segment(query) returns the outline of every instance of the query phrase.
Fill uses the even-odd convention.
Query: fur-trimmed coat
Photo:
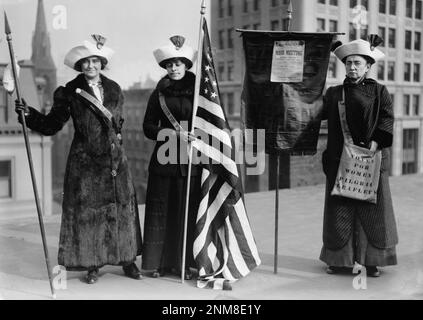
[[[74,136],[68,157],[64,181],[63,208],[58,258],[58,262],[70,270],[81,270],[91,267],[100,267],[107,264],[120,265],[134,261],[141,252],[141,232],[136,197],[127,160],[120,135],[123,120],[122,116],[123,94],[118,84],[102,75],[100,76],[104,92],[103,105],[113,114],[114,120],[113,125],[108,124],[104,117],[91,106],[89,102],[75,92],[77,88],[83,89],[95,98],[94,93],[87,83],[82,73],[73,80],[67,83],[65,87],[61,86],[54,92],[54,104],[49,114],[45,115],[30,107],[30,115],[26,117],[28,127],[44,135],[55,135],[71,117],[75,130]]]
[[[398,243],[398,238],[389,184],[390,153],[388,148],[392,145],[394,116],[393,112],[392,101],[386,88],[372,79],[365,79],[357,85],[346,79],[343,85],[328,88],[324,98],[323,119],[328,119],[328,135],[327,148],[323,153],[323,169],[327,179],[326,184],[323,231],[323,243],[328,249],[335,250],[342,248],[348,241],[352,235],[354,228],[354,219],[356,215],[360,220],[369,242],[374,246],[381,249],[393,247]],[[345,87],[345,97],[346,119],[355,145],[368,146],[371,140],[378,142],[378,148],[382,150],[382,160],[377,198],[377,204],[329,195],[334,185],[343,147],[344,140],[339,118],[338,101],[342,101],[342,91]],[[372,133],[375,121],[377,125]],[[380,114],[377,116],[378,105]]]

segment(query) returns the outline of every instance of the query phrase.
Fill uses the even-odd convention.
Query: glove
[[[180,130],[176,131],[177,136],[183,140],[183,141],[187,142],[191,142],[196,140],[196,136],[192,133],[184,130],[178,131]]]
[[[21,111],[24,111],[25,116],[28,116],[30,114],[30,110],[25,100],[22,97],[21,101],[17,100],[15,100],[15,111],[19,116],[21,115]]]

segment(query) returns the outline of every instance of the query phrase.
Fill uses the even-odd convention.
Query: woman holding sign
[[[334,54],[345,64],[346,76],[343,85],[328,88],[324,98],[323,119],[328,119],[328,135],[327,148],[323,154],[323,169],[326,176],[326,189],[324,213],[323,242],[320,259],[328,265],[327,272],[331,274],[342,272],[345,267],[352,267],[356,262],[365,267],[368,276],[377,277],[381,274],[377,267],[397,264],[396,251],[395,247],[398,242],[397,232],[389,184],[390,153],[388,148],[392,145],[394,116],[392,102],[386,87],[367,77],[370,68],[377,60],[383,58],[384,54],[375,47],[383,41],[377,35],[371,35],[369,41],[357,40],[335,47]],[[375,203],[334,195],[334,189],[339,188],[339,173],[340,161],[344,146],[344,136],[350,138],[352,144],[370,150],[376,154],[380,149],[381,157],[380,168],[376,170],[379,175],[378,187],[374,192],[377,199]],[[357,189],[350,178],[342,184],[342,189],[365,190],[365,186]],[[363,175],[357,167],[357,176]]]
[[[104,45],[105,39],[98,35],[93,35],[96,45],[86,40],[82,45],[72,48],[66,56],[64,64],[80,73],[75,79],[56,89],[54,96],[54,103],[50,112],[46,115],[25,104],[16,103],[16,111],[24,110],[27,126],[41,134],[50,136],[56,134],[72,117],[75,133],[68,156],[64,182],[63,207],[58,258],[59,264],[72,271],[87,271],[85,281],[89,284],[95,283],[98,279],[99,268],[105,265],[122,265],[125,276],[138,280],[142,278],[141,274],[134,262],[141,251],[141,232],[139,220],[137,202],[127,161],[121,138],[123,94],[119,85],[101,74],[114,51]]]

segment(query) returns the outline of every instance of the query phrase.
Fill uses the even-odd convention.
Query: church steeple
[[[44,103],[52,99],[53,93],[57,84],[56,75],[56,68],[51,53],[51,45],[49,35],[47,30],[47,26],[44,8],[43,0],[38,0],[36,23],[32,41],[32,55],[31,59],[34,65],[34,71],[35,77],[42,81],[40,82],[45,82],[44,95]]]

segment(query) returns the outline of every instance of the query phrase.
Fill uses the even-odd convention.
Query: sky
[[[45,13],[52,49],[52,54],[58,73],[58,85],[62,85],[73,78],[77,73],[63,64],[64,57],[71,48],[81,44],[85,40],[91,40],[91,34],[102,34],[107,40],[105,45],[111,47],[115,53],[109,64],[109,70],[105,71],[105,75],[118,82],[124,89],[138,81],[144,81],[148,76],[157,81],[165,72],[156,62],[152,53],[154,49],[169,43],[169,38],[173,35],[184,35],[187,43],[197,49],[200,17],[201,0],[44,0]],[[8,48],[4,33],[4,20],[2,11],[6,11],[11,28],[15,53],[19,59],[30,59],[32,38],[35,27],[35,21],[38,0],[0,0],[0,62],[9,62]],[[210,0],[206,0],[206,17],[210,26]]]

